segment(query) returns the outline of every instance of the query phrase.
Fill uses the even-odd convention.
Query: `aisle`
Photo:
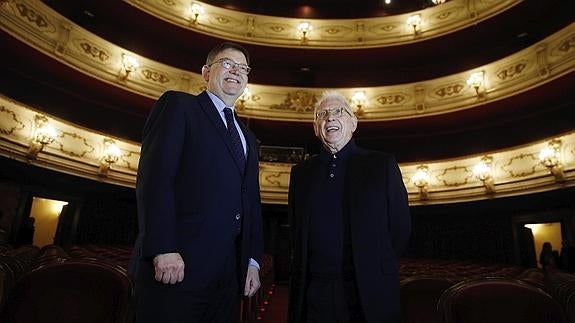
[[[260,308],[260,313],[257,321],[265,323],[287,323],[287,313],[289,290],[287,283],[280,283],[273,286],[268,292],[267,297],[262,308]]]

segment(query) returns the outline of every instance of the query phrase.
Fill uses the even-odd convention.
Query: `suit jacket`
[[[411,228],[411,221],[406,191],[398,165],[393,157],[383,153],[367,150],[357,147],[349,161],[346,182],[346,198],[350,208],[350,230],[353,258],[359,297],[367,322],[379,322],[394,323],[400,321],[399,295],[398,257],[407,245]],[[322,166],[318,155],[292,167],[289,190],[289,211],[292,234],[292,252],[289,309],[289,322],[305,322],[305,295],[307,276],[308,235],[311,204],[315,197],[310,194],[312,185],[311,180]]]
[[[226,127],[208,94],[204,92],[196,96],[182,92],[168,91],[159,98],[150,114],[144,128],[141,155],[139,163],[136,190],[138,206],[139,232],[130,267],[130,272],[136,284],[190,290],[209,289],[216,279],[229,268],[230,256],[239,251],[239,285],[242,290],[250,257],[261,263],[263,245],[259,185],[258,147],[255,136],[238,120],[246,141],[248,151],[245,172],[243,176],[232,154],[231,140]],[[179,252],[185,261],[185,276],[183,282],[173,285],[163,285],[155,281],[152,260],[156,254]],[[235,242],[240,222],[241,231],[240,240]]]

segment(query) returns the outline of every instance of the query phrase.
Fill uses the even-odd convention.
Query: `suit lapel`
[[[213,126],[216,128],[217,132],[227,148],[239,172],[242,173],[241,168],[233,153],[233,149],[229,133],[221,118],[216,108],[208,95],[205,91],[198,95],[198,99],[201,107],[204,112],[208,117]],[[239,120],[238,121],[246,139],[246,143],[249,142],[246,133],[243,129]]]

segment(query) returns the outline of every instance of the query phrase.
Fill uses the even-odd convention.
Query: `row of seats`
[[[4,303],[0,321],[12,323],[61,322],[95,323],[99,322],[122,323],[132,323],[134,318],[132,305],[133,297],[133,286],[127,274],[127,266],[131,251],[130,247],[95,245],[74,246],[66,249],[56,245],[47,245],[28,258],[27,270],[22,267],[22,271]],[[274,281],[273,258],[269,255],[264,255],[261,265],[260,278],[262,285],[257,294],[251,298],[243,298],[239,314],[242,322],[255,322],[266,293]],[[23,256],[15,257],[15,249],[7,258],[24,260]]]
[[[34,268],[22,276],[15,285],[4,305],[1,321],[9,323],[54,323],[59,322],[82,323],[129,323],[133,321],[133,316],[130,304],[132,297],[133,288],[125,270],[117,266],[99,260],[87,259],[69,259],[62,262],[58,261],[48,262]]]
[[[491,276],[512,278],[516,277],[525,271],[523,267],[504,264],[487,263],[475,260],[465,260],[451,259],[447,260],[439,259],[422,259],[402,258],[400,261],[400,281],[413,276],[421,276],[421,275],[446,278],[452,281],[457,282],[470,279]]]
[[[15,284],[20,278],[23,275],[29,270],[39,254],[39,248],[32,246],[23,246],[16,248],[3,244],[0,253],[0,309],[1,309],[10,292]]]
[[[477,322],[506,323],[551,323],[568,322],[567,313],[571,322],[575,322],[575,276],[566,273],[552,272],[545,273],[541,270],[536,268],[530,268],[513,277],[490,276],[478,277],[455,281],[446,277],[434,276],[412,276],[401,281],[401,298],[403,323],[473,323]]]
[[[401,284],[401,297],[404,323],[417,322],[469,323],[480,322],[565,322],[564,308],[573,309],[575,304],[575,275],[556,273],[547,273],[534,269],[521,270],[517,267],[466,261],[420,259],[402,259],[401,264],[402,277]],[[121,246],[76,246],[67,250],[51,244],[34,253],[34,247],[21,248],[10,250],[10,256],[1,259],[20,259],[24,264],[20,269],[20,278],[5,303],[3,322],[132,322],[133,316],[130,305],[132,286],[124,265],[129,258],[130,248]],[[254,322],[268,293],[274,287],[273,258],[267,254],[262,261],[260,274],[262,286],[255,297],[243,299],[240,315],[242,322]],[[455,271],[460,272],[456,279],[452,279],[449,274]],[[496,316],[491,308],[507,313]]]
[[[546,288],[553,297],[555,299],[563,306],[570,322],[575,322],[575,275],[568,273],[557,271],[551,271],[546,273],[545,278],[545,284]]]

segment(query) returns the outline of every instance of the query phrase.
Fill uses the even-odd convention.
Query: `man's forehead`
[[[240,63],[245,63],[246,61],[245,55],[240,51],[232,48],[228,48],[221,51],[215,56],[214,60],[222,59],[223,58],[227,58],[235,60]]]
[[[336,99],[326,99],[320,104],[319,109],[321,110],[325,109],[329,109],[339,107],[345,108],[345,103],[340,100]]]

